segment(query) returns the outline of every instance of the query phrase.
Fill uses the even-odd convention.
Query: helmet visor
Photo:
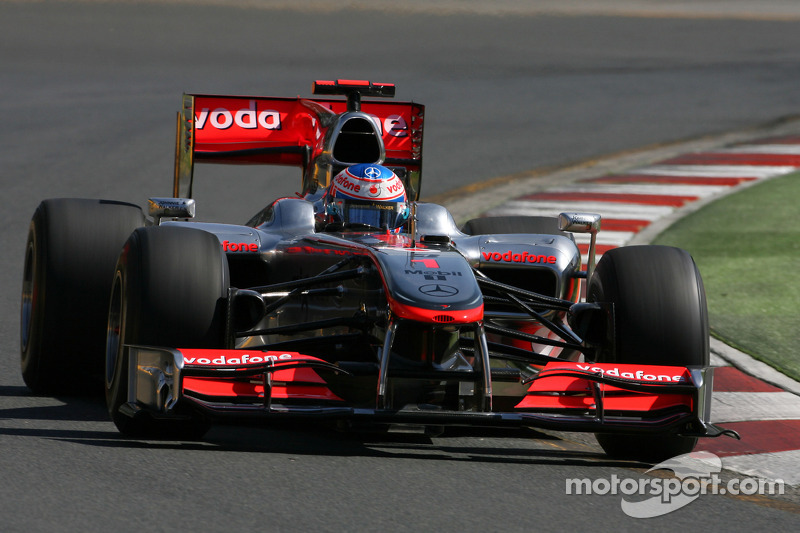
[[[379,229],[395,229],[403,225],[407,218],[408,209],[406,202],[369,202],[346,199],[338,199],[333,202],[345,225],[363,225]]]

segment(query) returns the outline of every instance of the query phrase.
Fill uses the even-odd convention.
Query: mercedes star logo
[[[364,172],[367,177],[373,179],[379,179],[382,173],[380,168],[374,167],[367,167]]]
[[[459,292],[457,288],[448,285],[436,284],[427,284],[419,287],[419,291],[424,294],[429,296],[438,297],[448,297],[456,295]]]

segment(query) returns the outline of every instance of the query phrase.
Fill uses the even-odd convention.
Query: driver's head
[[[330,222],[343,224],[343,228],[358,229],[367,229],[394,230],[402,226],[408,218],[409,211],[407,198],[403,184],[396,174],[386,167],[375,164],[358,164],[347,168],[335,176],[325,196],[325,210]]]

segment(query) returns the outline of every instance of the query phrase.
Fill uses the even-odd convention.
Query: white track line
[[[707,153],[734,154],[740,153],[747,154],[783,155],[800,155],[800,145],[782,144],[753,144],[751,145],[741,145],[733,147],[716,149],[711,150]]]
[[[715,391],[712,396],[711,420],[716,423],[764,420],[791,420],[800,419],[800,397],[788,392],[719,392]]]
[[[744,165],[654,165],[628,171],[625,174],[645,174],[675,176],[720,177],[750,177],[762,179],[789,173],[794,171],[798,167],[792,166],[766,166]]]
[[[556,216],[562,212],[585,212],[598,213],[608,218],[615,218],[656,220],[672,213],[675,209],[669,206],[660,206],[644,205],[609,202],[585,201],[548,201],[544,202],[521,200],[512,200],[490,210],[486,213],[491,216],[504,215],[532,215],[534,211],[551,216]]]
[[[699,198],[703,198],[724,192],[731,188],[726,185],[702,185],[680,184],[644,184],[640,183],[630,184],[591,184],[577,183],[571,187],[548,189],[545,193],[589,193],[650,195],[670,197],[675,196],[695,196]]]

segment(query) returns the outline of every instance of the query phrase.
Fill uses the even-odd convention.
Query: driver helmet
[[[325,196],[325,212],[331,223],[340,223],[345,228],[357,228],[362,226],[389,231],[395,231],[405,224],[409,215],[408,199],[402,182],[392,170],[381,165],[373,164],[359,164],[346,168],[334,177]]]

